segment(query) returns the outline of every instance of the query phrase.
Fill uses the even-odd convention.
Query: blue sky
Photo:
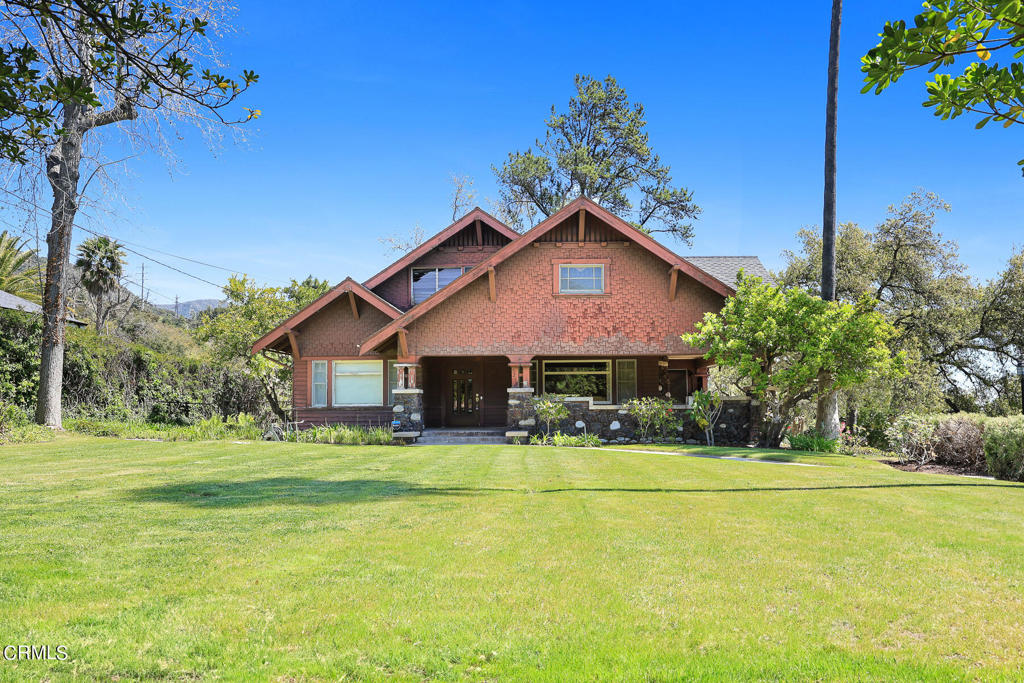
[[[310,273],[333,282],[370,276],[392,259],[376,242],[379,235],[406,232],[418,222],[430,233],[449,224],[450,173],[474,177],[480,204],[497,195],[490,167],[541,136],[551,104],[563,107],[573,92],[573,74],[614,75],[634,100],[645,104],[651,145],[704,210],[693,246],[668,244],[681,254],[757,254],[773,269],[800,227],[820,224],[825,74],[830,3],[563,2],[443,3],[303,3],[300,13],[289,3],[245,0],[236,19],[240,31],[223,45],[234,69],[253,68],[262,78],[243,103],[264,112],[245,145],[226,145],[214,154],[200,139],[187,138],[176,150],[183,164],[172,173],[156,154],[132,160],[132,178],[124,189],[130,206],[108,229],[119,238],[244,272],[274,284]],[[881,220],[887,207],[918,187],[937,192],[954,207],[938,224],[945,235],[960,242],[963,258],[979,278],[994,276],[1019,238],[1024,183],[1015,162],[1024,155],[1021,133],[993,126],[978,132],[967,119],[944,123],[922,107],[924,78],[912,75],[881,96],[860,95],[859,57],[874,44],[885,19],[911,18],[921,5],[915,0],[847,2],[843,24],[839,148],[839,218],[871,226]],[[215,288],[148,262],[145,273],[157,303],[220,295]],[[152,254],[213,283],[225,280],[224,272]],[[136,275],[142,260],[132,255],[129,270]]]

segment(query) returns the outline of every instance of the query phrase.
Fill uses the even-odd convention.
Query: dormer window
[[[411,286],[412,302],[414,306],[449,284],[471,268],[468,267],[433,267],[427,268],[413,267],[411,271]]]

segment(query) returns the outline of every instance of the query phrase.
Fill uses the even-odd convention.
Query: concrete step
[[[508,443],[504,436],[497,437],[491,436],[482,437],[439,438],[437,437],[421,437],[416,440],[415,445],[479,445],[483,444],[492,445],[502,445]]]

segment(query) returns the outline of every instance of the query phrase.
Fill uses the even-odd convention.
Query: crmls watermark
[[[62,645],[54,647],[46,645],[42,646],[22,645],[5,645],[2,650],[2,656],[5,661],[28,661],[37,660],[66,661],[69,657],[67,647]]]

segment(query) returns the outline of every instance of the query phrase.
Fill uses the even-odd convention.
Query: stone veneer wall
[[[595,404],[588,398],[567,398],[565,401],[571,416],[558,425],[552,424],[551,430],[571,434],[581,434],[585,432],[596,434],[604,443],[636,443],[640,441],[636,421],[622,406]],[[726,399],[714,431],[717,445],[747,445],[752,437],[751,423],[751,402],[746,399]],[[544,425],[538,424],[532,403],[534,389],[509,389],[507,426],[509,438],[522,437],[522,431],[530,435],[544,432]],[[704,433],[693,420],[691,410],[684,406],[673,406],[677,415],[682,414],[683,422],[674,433],[647,440],[654,441],[700,444],[705,443]]]
[[[423,428],[423,389],[394,389],[392,392],[394,397],[393,418],[401,424],[394,428],[394,432],[421,432]]]

